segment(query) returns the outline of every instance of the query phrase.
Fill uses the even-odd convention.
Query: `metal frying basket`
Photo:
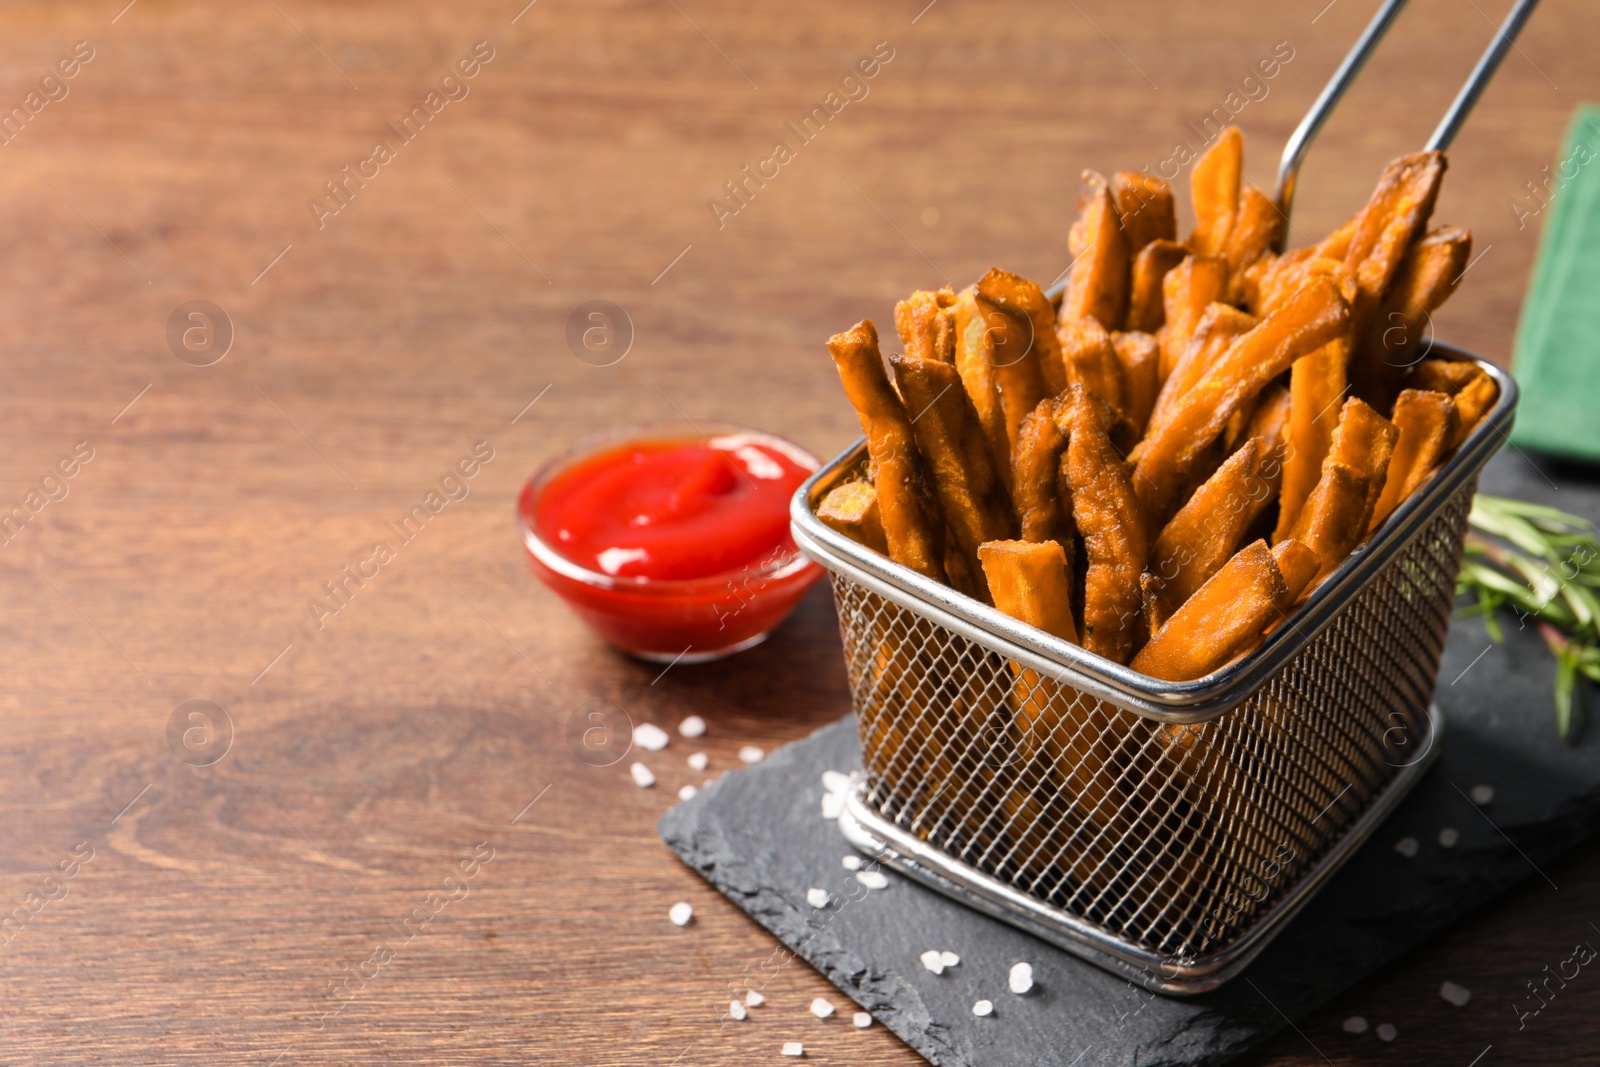
[[[820,523],[813,509],[833,486],[862,475],[864,442],[842,452],[798,490],[790,512],[795,543],[831,573],[866,770],[850,797],[840,825],[855,846],[957,899],[1159,991],[1192,994],[1216,987],[1243,968],[1376,827],[1434,756],[1442,721],[1430,701],[1450,617],[1469,510],[1480,470],[1505,437],[1516,401],[1516,386],[1499,367],[1438,343],[1431,355],[1475,361],[1499,386],[1499,400],[1460,449],[1257,650],[1198,682],[1168,683],[1144,676],[1035,629],[864,548]],[[1023,729],[1015,712],[1023,702],[1043,711]]]

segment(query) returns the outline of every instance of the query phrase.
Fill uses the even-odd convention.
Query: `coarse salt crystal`
[[[1440,988],[1440,995],[1446,1001],[1456,1007],[1463,1007],[1471,1000],[1471,992],[1464,987],[1452,981],[1445,981]]]
[[[698,789],[691,784],[686,784],[680,788],[678,795],[681,800],[686,801],[691,799],[697,794]]]
[[[946,950],[941,952],[941,961],[944,967],[948,969],[959,965],[960,961],[959,955],[951,951]]]
[[[1470,791],[1470,798],[1475,805],[1486,806],[1492,803],[1496,792],[1492,786],[1484,784],[1480,784],[1473,787]]]
[[[1459,841],[1459,831],[1452,827],[1446,827],[1440,830],[1438,837],[1438,841],[1441,847],[1447,849],[1453,848]]]
[[[1407,858],[1414,858],[1419,852],[1419,843],[1415,837],[1406,836],[1397,841],[1394,847],[1394,851]]]
[[[986,1017],[992,1014],[994,1009],[993,1003],[986,999],[981,999],[973,1004],[972,1012],[975,1016],[982,1017]]]
[[[873,870],[861,870],[856,873],[856,880],[868,889],[886,889],[889,884],[887,877],[879,871]]]
[[[707,754],[703,752],[697,752],[690,755],[687,759],[687,763],[690,768],[697,771],[704,771],[708,765],[709,760]]]
[[[869,1028],[872,1024],[872,1017],[869,1013],[863,1012],[855,1012],[852,1017],[853,1025],[857,1028]]]
[[[808,889],[806,895],[807,902],[811,907],[819,909],[826,908],[832,901],[831,895],[824,889],[814,887]]]
[[[746,764],[753,764],[759,762],[763,759],[765,754],[763,749],[758,746],[748,745],[740,748],[738,754],[739,759]]]
[[[650,723],[642,723],[634,727],[632,735],[633,743],[648,751],[659,751],[667,746],[670,739],[668,734],[658,726]]]
[[[697,738],[704,735],[706,731],[706,723],[702,718],[696,715],[691,715],[682,720],[678,727],[679,734],[686,738]]]
[[[804,1048],[802,1042],[787,1042],[782,1045],[781,1054],[790,1057],[802,1057],[804,1054]]]
[[[639,762],[635,762],[628,768],[635,784],[642,788],[652,787],[656,781],[655,775],[647,766]]]
[[[671,906],[668,913],[671,921],[676,925],[681,927],[687,925],[693,917],[693,909],[691,905],[685,902],[678,902]]]
[[[1393,1042],[1396,1038],[1398,1033],[1397,1029],[1393,1024],[1385,1023],[1376,1027],[1376,1036],[1381,1040],[1385,1042]]]
[[[1017,962],[1010,970],[1008,978],[1008,987],[1013,994],[1022,995],[1028,993],[1033,987],[1033,970],[1030,963],[1025,962]]]
[[[1344,1021],[1342,1027],[1345,1032],[1353,1034],[1361,1034],[1366,1032],[1369,1028],[1368,1020],[1361,1016],[1351,1016]]]
[[[833,1004],[825,998],[819,997],[813,1000],[810,1005],[810,1009],[811,1013],[820,1019],[825,1019],[834,1014],[835,1008]]]
[[[826,820],[837,820],[844,810],[845,796],[839,793],[825,793],[821,799],[821,816]]]
[[[737,1021],[742,1021],[746,1019],[747,1015],[746,1006],[740,1001],[736,999],[730,1003],[729,1010],[730,1017]]]
[[[856,871],[860,869],[862,862],[861,857],[854,855],[844,855],[841,861],[844,868],[851,871]]]
[[[919,958],[925,969],[937,975],[942,974],[945,967],[942,954],[939,950],[930,949],[922,953]]]
[[[844,793],[850,788],[850,780],[849,776],[837,771],[829,770],[823,772],[821,777],[825,790],[829,793]]]
[[[758,990],[748,990],[745,999],[745,1003],[750,1007],[757,1007],[764,1003],[766,998]]]

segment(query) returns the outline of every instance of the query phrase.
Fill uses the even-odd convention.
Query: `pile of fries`
[[[1200,679],[1256,647],[1456,449],[1497,399],[1494,381],[1474,364],[1427,357],[1423,336],[1431,312],[1451,296],[1471,254],[1469,231],[1428,225],[1446,164],[1442,152],[1415,153],[1390,163],[1365,208],[1315,246],[1275,254],[1285,221],[1271,198],[1242,182],[1242,137],[1230,127],[1193,166],[1195,227],[1180,243],[1171,188],[1143,173],[1085,174],[1069,243],[1075,262],[1058,303],[1031,280],[994,268],[968,290],[917,291],[894,308],[902,352],[883,359],[873,322],[864,321],[827,342],[869,445],[866,479],[837,486],[819,505],[817,516],[835,530],[915,571],[1089,651],[1161,680]]]

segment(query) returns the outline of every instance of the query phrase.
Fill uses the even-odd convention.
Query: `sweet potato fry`
[[[1314,247],[1314,255],[1343,262],[1362,216],[1358,213],[1328,235]]]
[[[1187,243],[1197,256],[1219,256],[1223,254],[1238,217],[1242,168],[1242,136],[1237,127],[1231,126],[1222,131],[1214,145],[1195,162],[1191,175],[1191,187],[1196,226]]]
[[[1190,256],[1166,274],[1163,280],[1163,295],[1165,328],[1161,337],[1161,380],[1165,382],[1187,349],[1193,333],[1200,319],[1211,304],[1225,300],[1227,284],[1227,262],[1219,256]]]
[[[1227,459],[1207,481],[1201,485],[1156,538],[1145,573],[1154,579],[1154,591],[1161,620],[1169,617],[1234,555],[1246,531],[1270,500],[1270,484],[1259,475],[1263,441],[1253,438]]]
[[[1225,428],[1234,411],[1298,359],[1340,335],[1348,325],[1349,307],[1331,279],[1313,277],[1292,297],[1249,332],[1235,339],[1228,349],[1180,403],[1169,420],[1148,432],[1142,443],[1133,481],[1148,520],[1163,523],[1170,513],[1174,496],[1197,458]]]
[[[884,555],[889,554],[880,517],[876,489],[872,484],[862,481],[854,481],[837,486],[828,493],[818,505],[816,515],[825,525],[864,546]]]
[[[1288,604],[1296,601],[1321,568],[1321,562],[1316,553],[1297,540],[1288,537],[1273,546],[1272,553],[1286,587]]]
[[[1159,344],[1152,334],[1135,331],[1111,333],[1111,343],[1121,369],[1124,388],[1124,402],[1123,413],[1131,423],[1136,436],[1142,435],[1148,422],[1159,391]]]
[[[1270,501],[1276,498],[1281,489],[1284,457],[1287,447],[1290,395],[1286,385],[1275,382],[1264,389],[1258,396],[1254,410],[1241,436],[1241,440],[1259,439],[1261,443],[1257,474],[1266,483]]]
[[[964,389],[978,417],[994,463],[1008,489],[1010,478],[1010,444],[994,370],[994,332],[977,305],[971,288],[960,294],[951,309],[955,317],[957,341],[956,365]]]
[[[1326,578],[1365,537],[1372,510],[1382,489],[1397,436],[1394,426],[1359,399],[1346,400],[1330,451],[1322,464],[1321,475],[1289,536],[1315,552],[1322,564],[1316,579]]]
[[[1115,412],[1126,414],[1126,386],[1121,365],[1108,332],[1095,318],[1061,321],[1058,337],[1068,383],[1081,385]]]
[[[1131,255],[1126,238],[1121,228],[1110,191],[1104,177],[1092,171],[1084,171],[1078,204],[1079,216],[1069,234],[1069,249],[1075,257],[1060,311],[1061,322],[1092,316],[1108,329],[1122,326],[1127,306]]]
[[[1119,171],[1112,177],[1111,191],[1129,252],[1136,255],[1153,240],[1176,241],[1176,222],[1174,197],[1168,184],[1162,180],[1137,171]]]
[[[1125,321],[1125,329],[1154,333],[1165,321],[1163,282],[1167,274],[1187,257],[1188,251],[1184,245],[1172,240],[1158,239],[1147,244],[1134,256],[1131,271],[1129,305]]]
[[[890,362],[901,394],[913,415],[914,440],[956,548],[964,559],[966,571],[982,600],[987,598],[977,555],[978,547],[987,541],[1010,537],[1015,529],[1009,497],[995,468],[975,412],[960,385],[959,375],[953,365],[908,354],[891,356]]]
[[[1236,301],[1242,299],[1247,270],[1274,248],[1284,231],[1285,221],[1276,204],[1253,186],[1246,185],[1241,195],[1237,218],[1229,234],[1223,253],[1228,265],[1230,298]]]
[[[998,610],[1040,630],[1073,643],[1079,643],[1071,603],[1070,560],[1059,543],[1052,541],[1035,542],[997,539],[980,546],[978,553]]]
[[[1284,459],[1278,522],[1273,537],[1274,543],[1288,536],[1307,498],[1320,477],[1322,462],[1331,447],[1334,432],[1341,416],[1341,404],[1347,391],[1346,366],[1350,349],[1347,337],[1340,337],[1294,363],[1291,369],[1288,444]]]
[[[1458,418],[1454,403],[1448,395],[1438,392],[1408,389],[1400,393],[1394,405],[1392,421],[1398,433],[1383,487],[1368,525],[1369,532],[1378,528],[1387,518],[1445,458]]]
[[[856,410],[867,440],[881,519],[891,559],[927,577],[944,582],[943,554],[944,520],[929,491],[926,475],[916,450],[910,418],[885,373],[876,330],[870,320],[863,320],[850,330],[832,337],[828,343],[847,395]]]
[[[1357,293],[1352,309],[1354,320],[1359,326],[1376,310],[1399,270],[1402,259],[1430,217],[1447,163],[1441,151],[1411,153],[1394,160],[1385,170],[1369,202],[1360,213],[1343,262],[1354,277]]]
[[[1212,303],[1206,307],[1193,328],[1186,348],[1163,381],[1148,421],[1146,433],[1165,422],[1184,398],[1216,363],[1236,338],[1256,327],[1257,319],[1224,303]]]
[[[993,267],[977,284],[976,297],[1018,318],[1028,321],[1034,352],[1047,389],[1052,396],[1065,388],[1066,382],[1060,347],[1056,334],[1056,310],[1036,282]]]
[[[1458,421],[1448,448],[1452,452],[1460,446],[1497,401],[1498,389],[1490,377],[1473,363],[1434,358],[1421,360],[1407,381],[1408,387],[1445,393],[1453,398],[1457,411]]]
[[[1424,336],[1431,322],[1431,313],[1449,298],[1467,265],[1471,250],[1471,232],[1455,227],[1439,227],[1416,241],[1406,253],[1394,282],[1375,315],[1367,324],[1364,339],[1351,364],[1350,375],[1353,392],[1382,411],[1391,408],[1407,370],[1428,354]]]
[[[1133,670],[1168,681],[1188,681],[1204,677],[1222,666],[1259,637],[1265,628],[1289,606],[1288,590],[1265,541],[1255,541],[1238,552],[1159,629],[1131,663]]]
[[[895,321],[898,335],[906,352],[921,359],[930,359],[953,364],[955,357],[955,322],[953,314],[941,300],[954,294],[920,290],[895,305]]]
[[[1066,416],[1070,422],[1064,467],[1071,490],[1073,519],[1084,542],[1088,563],[1085,577],[1083,643],[1087,649],[1121,664],[1131,655],[1141,605],[1138,578],[1148,558],[1148,539],[1145,523],[1124,462],[1106,434],[1110,415],[1082,386],[1069,386]]]
[[[1069,546],[1072,533],[1070,502],[1061,498],[1058,474],[1067,442],[1055,419],[1056,399],[1046,398],[1024,419],[1013,464],[1014,506],[1021,540],[1028,542],[1052,541]]]
[[[1009,470],[1009,458],[1015,451],[1022,421],[1049,392],[1043,376],[1039,346],[1034,343],[1032,324],[1029,318],[1015,314],[987,300],[980,289],[975,294],[975,303],[993,338],[993,372],[1007,439],[1006,466]]]

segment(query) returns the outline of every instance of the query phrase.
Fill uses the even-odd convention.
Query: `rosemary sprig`
[[[1477,600],[1463,614],[1483,616],[1491,639],[1499,643],[1504,637],[1494,612],[1503,607],[1513,610],[1524,627],[1531,620],[1555,656],[1557,665],[1554,696],[1560,735],[1571,741],[1582,723],[1580,676],[1600,684],[1600,540],[1588,520],[1552,508],[1508,498],[1480,495],[1474,499],[1468,522],[1477,533],[1469,534],[1456,590]]]

